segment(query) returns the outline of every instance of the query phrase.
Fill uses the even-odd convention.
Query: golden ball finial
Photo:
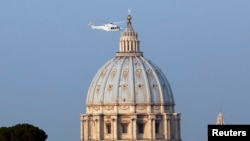
[[[127,18],[128,20],[129,22],[132,18],[129,14]]]

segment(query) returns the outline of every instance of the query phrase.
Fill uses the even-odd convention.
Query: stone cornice
[[[174,106],[174,104],[162,103],[108,103],[104,104],[86,104],[87,107],[98,106],[134,106],[139,105],[139,106],[143,105],[144,106]]]

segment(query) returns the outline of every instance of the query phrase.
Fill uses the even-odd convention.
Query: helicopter
[[[122,21],[118,22],[110,22],[106,24],[97,26],[90,22],[89,26],[93,29],[97,29],[107,31],[118,31],[122,30],[122,27],[118,26],[119,23],[123,23],[125,21]]]

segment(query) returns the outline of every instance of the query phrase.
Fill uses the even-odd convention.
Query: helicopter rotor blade
[[[118,24],[125,23],[125,21],[120,21],[116,22],[111,22],[114,24]]]

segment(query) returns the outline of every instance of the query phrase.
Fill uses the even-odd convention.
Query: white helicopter
[[[119,23],[124,23],[124,21],[119,21],[121,22],[111,22],[103,25],[97,26],[90,22],[89,26],[93,29],[97,29],[107,31],[118,31],[122,30],[122,27],[118,26]]]

